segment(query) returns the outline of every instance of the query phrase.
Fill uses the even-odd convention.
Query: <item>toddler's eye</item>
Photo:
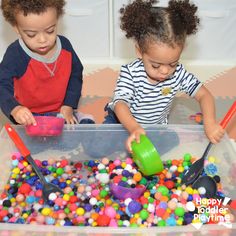
[[[157,69],[161,66],[159,65],[152,65],[152,68]]]
[[[53,34],[54,32],[54,30],[51,30],[46,32],[49,34]]]
[[[176,62],[174,63],[168,65],[173,68],[177,66],[178,62]]]
[[[27,34],[28,37],[31,38],[35,37],[35,34]]]

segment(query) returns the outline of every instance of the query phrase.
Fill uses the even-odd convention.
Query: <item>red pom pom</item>
[[[97,221],[98,226],[108,226],[110,222],[111,218],[106,215],[99,215],[96,221]]]
[[[122,175],[118,175],[113,178],[113,183],[117,183],[117,184],[121,181],[122,177]]]
[[[78,162],[73,166],[77,169],[80,170],[82,167],[82,163]]]
[[[156,214],[158,217],[162,217],[165,213],[167,211],[163,208],[157,208],[156,210]]]
[[[62,168],[68,165],[68,161],[66,159],[62,159],[64,160],[61,160],[60,164],[60,168],[61,166]]]
[[[77,196],[71,196],[69,200],[70,203],[74,203],[78,201],[78,200]]]
[[[19,187],[18,192],[22,194],[29,194],[31,191],[31,187],[28,183],[24,183]]]
[[[164,182],[164,185],[169,189],[173,189],[175,185],[176,184],[172,181],[170,180],[166,180],[168,181]]]

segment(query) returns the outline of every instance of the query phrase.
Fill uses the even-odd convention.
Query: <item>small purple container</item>
[[[144,186],[138,186],[135,188],[130,188],[124,187],[114,183],[112,183],[110,184],[110,188],[112,195],[113,195],[117,198],[121,200],[123,200],[127,198],[136,199],[140,197],[144,192],[146,189],[146,187]]]
[[[25,126],[26,133],[30,136],[58,136],[62,133],[65,121],[64,118],[57,117],[53,116],[35,116],[35,119],[37,124],[35,125],[29,125]]]

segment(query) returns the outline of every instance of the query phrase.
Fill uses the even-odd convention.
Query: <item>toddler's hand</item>
[[[136,140],[137,143],[141,142],[140,141],[140,135],[143,134],[145,135],[146,134],[145,130],[141,127],[139,127],[135,129],[130,133],[130,135],[127,140],[126,143],[126,147],[128,151],[128,152],[132,153],[132,150],[131,145],[132,141]]]
[[[22,125],[36,125],[36,122],[34,117],[30,110],[26,107],[19,105],[20,106],[16,106],[12,111],[11,114],[17,123],[18,123]]]
[[[73,115],[73,108],[69,106],[65,106],[65,105],[61,107],[60,112],[63,116],[67,124],[74,124],[78,123],[76,118]]]
[[[220,142],[220,141],[224,135],[225,131],[218,123],[213,123],[215,122],[207,124],[204,125],[205,131],[205,132],[207,136],[210,141],[211,142],[215,144],[219,142]]]

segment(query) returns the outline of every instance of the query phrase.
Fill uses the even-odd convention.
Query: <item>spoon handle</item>
[[[5,124],[5,128],[8,134],[11,139],[15,144],[17,148],[23,157],[27,159],[28,161],[32,166],[37,175],[43,183],[47,183],[45,179],[37,165],[31,156],[31,154],[27,147],[26,147],[24,143],[17,132],[15,130],[9,123]]]
[[[231,118],[234,114],[236,111],[236,101],[235,101],[230,108],[224,117],[220,124],[222,127],[223,128],[225,128],[228,123],[229,122]]]
[[[5,126],[5,128],[8,134],[11,139],[15,144],[22,156],[25,157],[25,158],[31,154],[30,151],[29,151],[20,137],[13,127],[8,123],[6,123]]]

